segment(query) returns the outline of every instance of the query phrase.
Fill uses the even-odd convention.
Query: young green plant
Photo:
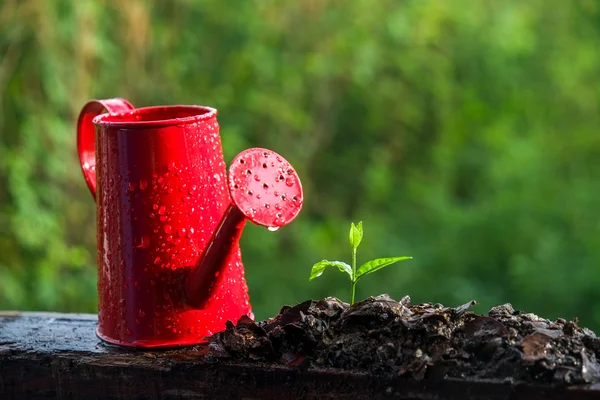
[[[363,264],[357,269],[356,264],[356,259],[357,249],[361,242],[363,237],[362,221],[356,225],[352,222],[349,235],[349,240],[352,247],[352,267],[344,262],[323,260],[313,265],[309,280],[311,281],[322,275],[325,269],[329,267],[335,267],[349,275],[351,282],[351,304],[354,304],[356,285],[359,279],[365,276],[395,263],[413,258],[409,256],[380,258],[369,261]]]

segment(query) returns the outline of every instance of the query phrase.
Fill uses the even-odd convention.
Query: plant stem
[[[352,267],[351,288],[351,301],[350,305],[354,304],[355,296],[356,278],[355,280],[356,274],[356,253],[357,249],[353,247],[352,260]]]

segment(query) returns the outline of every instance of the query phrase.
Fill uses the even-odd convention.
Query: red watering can
[[[237,321],[242,315],[252,315],[240,252],[239,240],[246,220],[276,230],[292,221],[301,210],[303,199],[301,183],[295,171],[283,157],[267,149],[253,148],[240,153],[232,162],[228,176],[226,172],[215,109],[201,106],[161,106],[136,109],[125,99],[91,100],[83,108],[79,117],[77,137],[79,158],[85,179],[97,206],[97,254],[99,305],[97,335],[103,340],[116,345],[145,348],[190,345],[204,342],[204,337],[224,329],[227,320]]]

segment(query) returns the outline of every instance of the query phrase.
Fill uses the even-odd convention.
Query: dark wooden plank
[[[600,399],[600,386],[559,389],[515,385],[510,382],[477,382],[454,380],[408,382],[398,379],[382,379],[365,374],[330,370],[302,370],[262,364],[224,363],[208,362],[203,356],[206,347],[200,346],[180,350],[158,351],[139,351],[125,350],[104,345],[95,336],[96,315],[81,314],[30,313],[0,312],[0,399],[24,398],[109,399],[147,398],[154,399],[370,399],[390,398],[422,400],[507,399],[552,399],[561,400],[582,399]]]

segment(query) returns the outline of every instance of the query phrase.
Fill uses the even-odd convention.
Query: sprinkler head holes
[[[233,202],[248,219],[255,224],[262,225],[273,231],[291,222],[301,210],[303,202],[303,193],[300,180],[296,172],[287,160],[278,154],[270,150],[261,148],[253,148],[244,151],[236,156],[232,162],[229,172],[229,189]]]

